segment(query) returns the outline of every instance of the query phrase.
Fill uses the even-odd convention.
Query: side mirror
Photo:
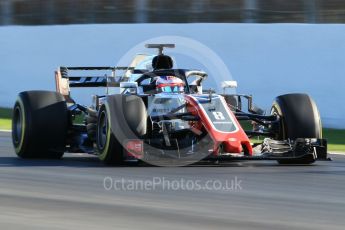
[[[237,81],[236,81],[230,80],[232,81],[223,81],[221,84],[222,89],[223,87],[223,94],[225,94],[226,87],[227,88],[237,88],[238,84],[237,85]]]
[[[137,94],[138,88],[138,83],[136,82],[120,82],[120,93],[122,93],[126,91],[128,92],[126,93],[133,94]]]
[[[228,88],[237,88],[238,84],[237,85],[237,81],[223,81],[221,84],[221,86],[223,89]]]

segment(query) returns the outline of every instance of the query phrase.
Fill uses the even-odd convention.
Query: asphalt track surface
[[[98,229],[244,229],[344,229],[345,221],[345,156],[333,155],[333,161],[319,162],[311,166],[280,166],[275,162],[264,161],[256,162],[235,162],[219,165],[203,165],[184,167],[104,167],[94,156],[66,154],[62,160],[23,160],[16,158],[12,148],[9,133],[0,132],[0,229]],[[228,185],[227,189],[209,186],[197,189],[191,186],[182,188],[182,183],[173,185],[174,181],[183,180],[203,185],[208,181],[218,180],[221,184],[237,180],[237,187]],[[153,181],[155,177],[155,183],[162,182],[154,186],[144,188],[139,184],[136,189],[127,186],[135,181]],[[171,187],[163,183],[163,179],[169,182]],[[117,185],[108,190],[112,183]],[[109,183],[104,188],[104,180]]]

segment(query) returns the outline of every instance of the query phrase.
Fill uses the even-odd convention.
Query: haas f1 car
[[[318,160],[327,159],[327,142],[322,137],[322,128],[319,111],[314,101],[307,94],[289,94],[278,96],[274,101],[269,113],[255,106],[251,95],[226,94],[225,88],[237,87],[237,81],[222,81],[223,93],[218,95],[214,90],[203,90],[203,83],[207,76],[204,71],[189,69],[175,69],[173,58],[163,53],[163,48],[174,48],[174,44],[149,44],[145,47],[158,49],[158,55],[137,55],[128,67],[61,67],[55,72],[56,92],[44,91],[26,91],[20,93],[14,107],[12,130],[13,144],[17,155],[22,158],[61,158],[65,152],[96,154],[103,163],[112,165],[132,161],[143,162],[177,162],[181,164],[195,163],[200,161],[217,162],[237,160],[275,160],[282,164],[310,164]],[[72,98],[70,89],[74,87],[105,87],[104,95],[92,95],[92,105],[86,106],[78,103]],[[255,144],[251,143],[253,137],[257,138]]]

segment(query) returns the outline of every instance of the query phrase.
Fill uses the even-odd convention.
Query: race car
[[[14,107],[12,129],[12,138],[16,154],[22,158],[61,158],[65,152],[94,154],[107,165],[116,165],[128,162],[147,162],[158,165],[186,165],[201,161],[210,162],[218,162],[240,160],[275,160],[282,164],[310,164],[318,160],[327,160],[327,141],[322,138],[322,127],[319,111],[314,101],[306,94],[289,94],[278,96],[274,101],[269,114],[265,114],[264,110],[254,106],[252,95],[225,94],[225,89],[237,87],[237,81],[222,81],[223,93],[219,94],[212,90],[203,90],[203,83],[208,75],[205,71],[190,69],[174,69],[174,58],[163,53],[165,48],[174,48],[175,44],[149,44],[145,47],[158,49],[158,55],[137,55],[128,67],[59,67],[55,74],[56,92],[44,91],[26,91],[20,93]],[[85,106],[75,101],[70,93],[73,87],[104,87],[107,91],[101,95],[92,95],[93,101],[91,105]],[[256,143],[252,143],[252,137],[261,137]],[[108,73],[100,75],[89,74],[102,71]],[[71,75],[71,72],[84,73],[79,75]],[[245,100],[249,106],[243,109]]]

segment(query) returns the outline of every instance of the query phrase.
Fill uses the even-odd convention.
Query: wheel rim
[[[21,143],[22,139],[23,127],[23,114],[19,106],[17,106],[14,111],[13,114],[13,132],[14,142],[17,144]]]
[[[108,126],[107,116],[105,112],[106,111],[102,111],[102,113],[100,115],[100,120],[98,128],[98,136],[97,134],[99,148],[103,150],[107,142],[107,138]]]

